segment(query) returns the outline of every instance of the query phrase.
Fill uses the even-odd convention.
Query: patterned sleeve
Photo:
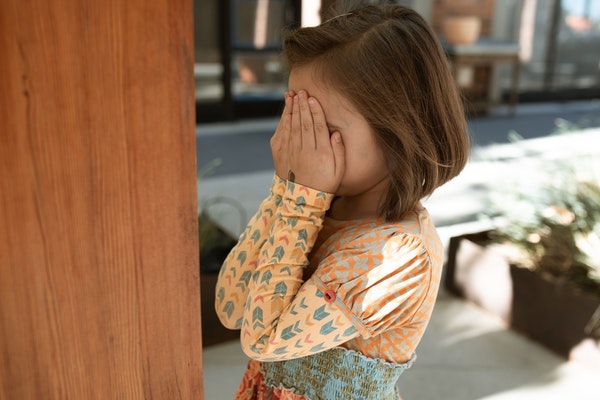
[[[241,329],[242,317],[248,295],[248,283],[256,268],[260,250],[267,239],[269,231],[276,217],[277,210],[282,200],[282,196],[286,187],[286,181],[275,175],[272,181],[269,196],[261,204],[257,212],[250,220],[247,226],[240,236],[236,245],[229,253],[220,270],[216,287],[215,308],[217,315],[224,326],[230,329]]]
[[[274,225],[271,245],[267,247],[251,283],[249,303],[244,316],[242,332],[242,347],[249,357],[263,361],[274,361],[302,357],[332,348],[359,336],[366,338],[374,336],[392,327],[410,323],[412,318],[417,314],[429,291],[431,270],[427,253],[418,237],[411,235],[390,234],[378,238],[362,241],[357,247],[340,249],[320,263],[316,273],[302,285],[302,271],[297,265],[305,265],[306,259],[293,255],[295,250],[305,243],[301,240],[289,240],[290,245],[279,245],[286,231],[296,232],[285,224],[290,208],[283,206],[282,212],[283,221]],[[305,209],[302,217],[290,224],[299,224],[307,217]],[[283,249],[281,255],[275,255],[279,247]]]
[[[303,270],[309,264],[308,256],[322,227],[324,216],[334,196],[290,182],[266,242],[261,250],[258,265],[249,284],[248,300],[243,319],[241,337],[242,347],[249,357],[264,361],[271,361],[294,358],[324,350],[323,343],[332,341],[334,325],[336,330],[352,328],[352,324],[345,315],[333,306],[315,307],[315,299],[318,295],[323,300],[324,294],[308,283],[303,285]]]
[[[334,293],[338,307],[352,322],[361,337],[366,338],[375,336],[391,328],[428,320],[428,315],[424,318],[418,314],[427,308],[422,305],[433,293],[437,293],[437,285],[433,276],[434,266],[427,250],[419,236],[411,234],[390,233],[380,232],[368,235],[359,242],[359,246],[334,253],[323,261],[311,279],[317,288],[323,292],[327,291]]]

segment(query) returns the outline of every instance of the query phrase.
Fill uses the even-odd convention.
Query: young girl
[[[318,27],[297,29],[285,39],[284,53],[289,66],[289,91],[285,96],[285,110],[271,142],[275,173],[270,192],[222,266],[217,287],[216,310],[225,327],[241,330],[242,349],[251,358],[236,399],[399,399],[395,384],[401,372],[413,362],[417,346],[428,323],[437,294],[443,262],[443,247],[427,212],[419,201],[459,173],[467,161],[469,143],[463,111],[446,58],[428,25],[416,12],[398,5],[364,7],[328,21]]]

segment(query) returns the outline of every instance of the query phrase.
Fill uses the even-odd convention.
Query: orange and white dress
[[[342,393],[349,398],[357,397],[360,390],[371,392],[373,388],[386,386],[379,379],[387,379],[391,391],[399,373],[410,364],[430,318],[439,286],[443,262],[443,247],[428,213],[424,208],[407,213],[403,220],[391,223],[378,218],[339,222],[325,215],[335,196],[283,180],[275,176],[268,196],[262,203],[222,266],[217,283],[215,305],[218,316],[226,327],[240,330],[242,349],[251,358],[236,399],[280,399],[335,398]],[[359,385],[355,369],[374,377],[370,383],[368,378],[358,390],[347,385]],[[372,398],[397,398],[398,394],[390,392],[385,396]]]

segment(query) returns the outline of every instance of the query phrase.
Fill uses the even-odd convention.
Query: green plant
[[[583,290],[594,292],[600,295],[600,184],[589,181],[570,181],[560,187],[548,185],[536,188],[538,190],[514,193],[513,200],[503,195],[503,203],[493,203],[491,210],[500,222],[495,225],[494,237],[498,240],[516,246],[520,251],[516,261],[521,265],[526,266],[554,279],[574,284]]]
[[[218,272],[222,263],[231,249],[236,243],[235,238],[223,229],[208,212],[208,208],[213,205],[220,204],[228,204],[236,209],[239,213],[242,220],[246,219],[245,218],[244,210],[237,201],[219,196],[216,196],[202,202],[203,204],[198,216],[198,231],[201,272]],[[203,179],[212,174],[222,164],[221,159],[217,158],[212,160],[199,169],[197,175],[199,180]]]
[[[227,255],[236,243],[236,241],[231,235],[226,232],[205,213],[200,213],[198,218],[199,234],[199,239],[200,263],[202,272],[218,272]]]
[[[538,159],[536,164],[528,166],[538,174],[526,174],[505,186],[495,187],[490,195],[490,202],[486,217],[492,221],[494,227],[493,236],[495,240],[509,245],[517,250],[511,260],[516,264],[529,268],[542,274],[551,279],[575,286],[581,290],[600,296],[600,184],[595,174],[581,174],[582,169],[589,172],[589,160],[580,159],[563,161]]]

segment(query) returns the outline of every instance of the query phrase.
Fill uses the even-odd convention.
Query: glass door
[[[232,0],[232,26],[232,88],[234,100],[256,100],[280,98],[287,85],[287,79],[284,66],[282,64],[280,54],[282,47],[282,35],[285,29],[289,27],[294,21],[286,14],[290,3],[285,0]]]
[[[277,115],[280,111],[283,99],[283,93],[287,87],[287,73],[281,57],[282,43],[285,30],[297,25],[299,14],[300,2],[287,0],[230,0],[231,8],[231,44],[230,53],[231,99],[236,117],[245,117],[265,115]]]
[[[283,93],[287,87],[287,74],[281,58],[282,42],[285,30],[299,25],[301,0],[195,0],[195,31],[196,49],[195,62],[197,118],[199,123],[262,116],[276,116],[281,110],[283,102]]]
[[[222,30],[225,9],[220,0],[194,0],[194,38],[195,52],[194,59],[195,93],[197,122],[208,122],[225,119],[226,113],[225,96],[225,71],[223,64],[225,59]]]

